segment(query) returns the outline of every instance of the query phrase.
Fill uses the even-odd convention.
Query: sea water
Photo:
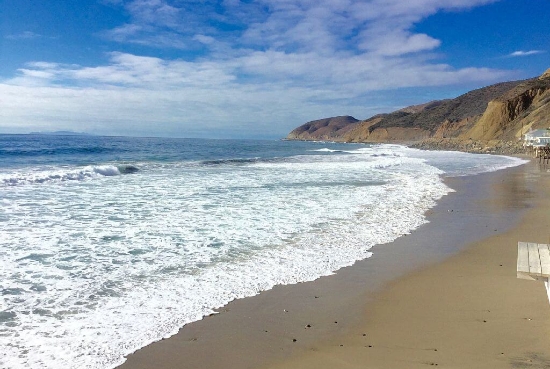
[[[424,213],[452,189],[443,184],[443,176],[471,175],[521,164],[521,160],[507,157],[443,152],[424,152],[400,146],[276,141],[178,139],[32,135],[0,135],[0,368],[112,368],[124,361],[124,356],[149,343],[176,333],[181,326],[202,318],[232,300],[257,294],[274,286],[313,280],[370,256],[372,246],[386,244],[426,223]]]

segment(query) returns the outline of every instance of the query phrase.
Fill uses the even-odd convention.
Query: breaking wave
[[[121,164],[119,165],[106,165],[88,166],[81,168],[52,168],[30,171],[17,171],[6,173],[0,173],[0,183],[5,186],[13,186],[54,182],[79,181],[100,177],[107,177],[128,174],[132,174],[138,172],[139,168],[130,164]]]

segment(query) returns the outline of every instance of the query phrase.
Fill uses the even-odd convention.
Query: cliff
[[[430,102],[405,108],[388,114],[381,114],[361,121],[349,116],[324,119],[306,123],[292,131],[286,138],[301,140],[329,140],[347,142],[436,142],[440,145],[447,143],[454,145],[461,141],[479,142],[500,141],[516,141],[529,130],[550,127],[550,69],[540,77],[526,80],[500,83],[471,91],[456,98]]]
[[[485,111],[482,116],[468,132],[462,136],[469,138],[480,140],[489,140],[493,139],[506,140],[513,140],[519,138],[531,129],[546,128],[550,126],[550,74],[548,71],[537,79],[528,80],[516,86],[512,89],[496,99],[490,101]]]

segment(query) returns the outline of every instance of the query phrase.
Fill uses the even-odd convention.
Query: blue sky
[[[68,1],[0,0],[0,133],[23,133],[34,131],[69,130],[111,135],[241,138],[280,138],[297,126],[311,120],[340,115],[352,115],[359,119],[432,100],[457,96],[469,90],[502,81],[535,77],[550,67],[550,0],[153,0],[74,0]]]

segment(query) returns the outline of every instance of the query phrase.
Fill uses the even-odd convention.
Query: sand
[[[278,368],[422,368],[429,366],[448,368],[550,368],[550,307],[542,282],[516,279],[517,241],[550,243],[550,175],[547,168],[534,163],[490,174],[450,179],[447,184],[458,191],[445,197],[427,216],[430,223],[392,243],[373,248],[373,257],[315,281],[291,286],[280,286],[255,296],[230,303],[216,315],[186,326],[175,336],[150,345],[129,356],[122,369],[155,368]]]

